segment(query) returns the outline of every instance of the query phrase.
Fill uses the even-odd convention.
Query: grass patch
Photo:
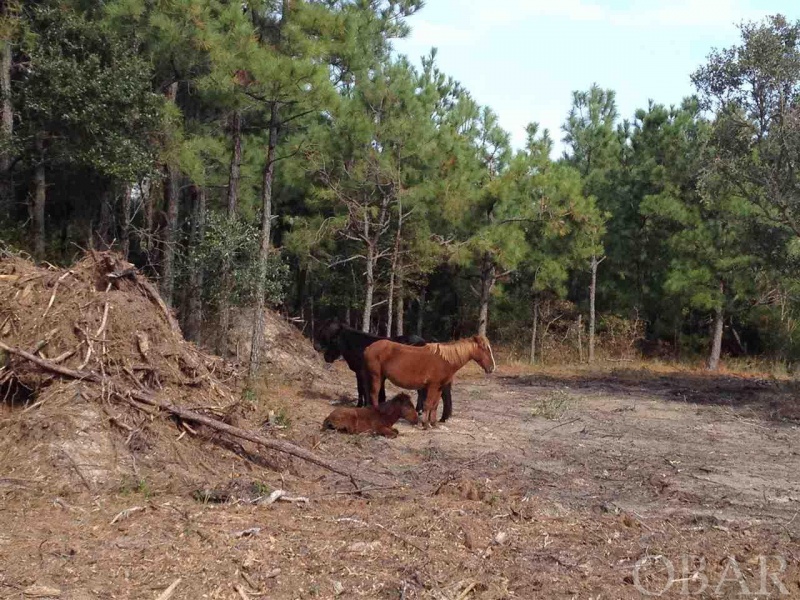
[[[542,417],[551,420],[557,420],[563,417],[565,413],[572,405],[573,401],[569,394],[564,390],[555,390],[538,399],[530,413],[535,417]]]
[[[281,407],[276,411],[270,411],[269,416],[269,421],[271,426],[275,426],[285,428],[290,428],[292,421],[290,415],[285,407]]]
[[[125,477],[120,488],[120,495],[127,496],[134,494],[141,494],[146,500],[153,496],[153,492],[145,478],[139,478]]]

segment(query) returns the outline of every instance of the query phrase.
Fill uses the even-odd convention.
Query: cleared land
[[[795,392],[786,384],[754,379],[629,371],[565,376],[496,374],[485,378],[470,366],[454,388],[454,418],[436,431],[425,431],[400,423],[401,436],[394,440],[319,432],[319,423],[343,394],[353,396],[351,374],[338,364],[324,383],[303,388],[269,387],[263,395],[279,399],[291,424],[285,435],[360,471],[381,474],[399,487],[355,494],[349,481],[299,462],[275,464],[284,474],[255,465],[241,456],[256,449],[240,448],[237,453],[217,447],[212,435],[175,441],[211,453],[201,460],[195,448],[186,463],[187,478],[166,484],[144,477],[113,493],[91,493],[88,486],[53,489],[35,473],[10,473],[0,483],[0,597],[23,598],[33,585],[59,589],[63,598],[156,598],[179,577],[172,598],[575,598],[636,598],[665,589],[669,579],[666,558],[674,567],[674,584],[660,597],[738,598],[744,592],[782,597],[772,574],[787,565],[778,578],[790,597],[800,597],[800,517],[800,433],[796,424]],[[310,504],[251,505],[244,500],[278,487],[310,498]],[[204,473],[209,483],[240,499],[223,504],[199,503],[191,494]],[[139,509],[110,523],[123,509]],[[240,534],[256,526],[258,533]]]

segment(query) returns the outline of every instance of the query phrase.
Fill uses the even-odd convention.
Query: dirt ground
[[[378,474],[393,487],[356,493],[348,480],[296,460],[281,471],[259,467],[231,452],[214,455],[230,465],[229,480],[258,482],[259,493],[279,488],[310,498],[308,503],[277,502],[268,506],[237,501],[217,504],[195,500],[189,485],[161,487],[142,479],[111,494],[90,492],[91,486],[54,490],[34,472],[0,473],[0,598],[58,597],[72,600],[160,598],[174,581],[171,599],[254,598],[286,600],[313,598],[551,599],[704,598],[800,598],[800,447],[795,390],[786,384],[758,379],[626,370],[565,374],[517,374],[507,367],[486,378],[474,364],[464,370],[454,386],[454,418],[431,432],[398,423],[401,435],[393,440],[319,432],[319,423],[343,395],[354,396],[354,377],[339,363],[330,370],[324,386],[310,388],[267,386],[262,401],[275,402],[288,426],[282,434],[359,472]],[[213,444],[187,435],[176,444]]]

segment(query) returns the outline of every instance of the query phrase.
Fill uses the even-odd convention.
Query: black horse
[[[317,331],[314,341],[314,349],[322,352],[326,362],[331,363],[342,356],[350,368],[356,375],[357,380],[358,396],[357,406],[366,406],[368,402],[368,387],[364,375],[363,355],[366,348],[374,342],[385,338],[353,329],[336,321],[324,323]],[[451,385],[442,388],[443,410],[441,421],[446,421],[452,414],[452,406]],[[411,335],[404,335],[387,338],[395,342],[415,346],[424,346],[427,342],[419,336]],[[426,390],[418,390],[417,413],[422,410],[426,395]],[[386,402],[385,390],[382,385],[379,395],[379,402]]]

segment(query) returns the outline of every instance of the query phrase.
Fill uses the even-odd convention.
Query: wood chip
[[[354,553],[362,553],[374,551],[378,549],[381,545],[379,541],[372,542],[356,542],[346,547],[346,551]]]
[[[156,600],[169,600],[173,595],[175,590],[182,580],[179,576],[161,595],[158,596]]]
[[[137,333],[136,336],[138,349],[144,359],[149,361],[149,357],[148,355],[150,347],[149,340],[146,334],[142,333]]]
[[[250,600],[250,598],[241,586],[237,584],[237,585],[234,586],[235,591],[237,592],[241,599],[242,600]]]
[[[232,535],[237,538],[256,536],[262,529],[259,527],[253,527],[240,531],[234,532]]]
[[[112,525],[117,522],[125,519],[135,512],[144,511],[147,507],[139,506],[134,506],[120,512],[111,520],[110,525]]]
[[[61,596],[61,590],[57,588],[38,584],[34,584],[23,590],[23,595],[32,598],[57,598]]]

